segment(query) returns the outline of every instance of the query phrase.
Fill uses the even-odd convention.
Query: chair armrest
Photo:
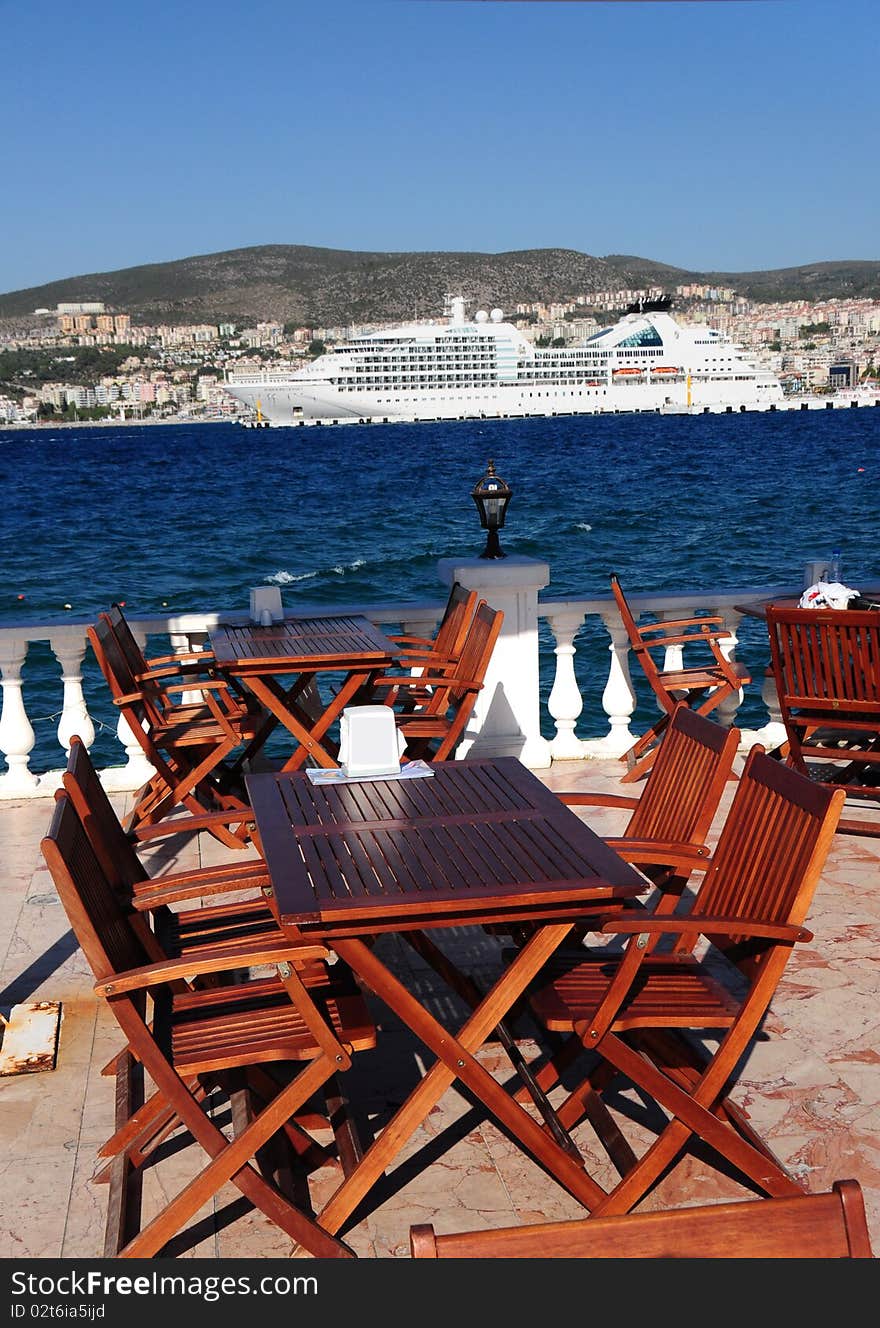
[[[481,689],[484,685],[482,680],[465,678],[454,675],[436,675],[432,673],[414,676],[407,675],[394,680],[395,684],[402,689],[410,688],[423,689],[430,686],[440,690]]]
[[[241,940],[207,948],[197,955],[160,961],[123,972],[94,984],[95,994],[107,997],[142,989],[176,980],[287,961],[296,963],[304,959],[321,959],[327,956],[327,949],[320,945],[293,945],[284,938],[276,940],[261,940],[257,945],[253,941]]]
[[[701,628],[709,628],[724,629],[726,624],[722,615],[707,615],[680,619],[667,619],[657,623],[639,625],[637,629],[640,635],[645,633],[658,632],[677,631],[684,627],[695,626]],[[726,635],[722,629],[719,634]]]
[[[638,806],[639,798],[615,794],[565,791],[553,790],[557,798],[567,805],[574,806],[587,806],[591,805],[627,809],[634,809]]]
[[[143,882],[136,883],[132,889],[132,904],[137,912],[151,912],[163,906],[196,898],[244,890],[260,890],[270,882],[265,863],[261,860],[254,863],[242,863],[240,869],[231,869],[228,865],[198,868],[178,873],[166,873]]]
[[[169,818],[157,824],[138,826],[133,833],[135,840],[144,841],[169,835],[188,833],[210,828],[214,825],[255,824],[255,817],[248,807],[236,809],[225,809],[182,817]]]
[[[210,661],[199,662],[186,660],[171,662],[151,665],[149,669],[133,674],[136,682],[160,680],[168,677],[197,675],[210,672],[213,668]]]
[[[390,634],[388,638],[396,644],[407,646],[411,645],[430,649],[432,645],[431,638],[416,635],[396,634]]]
[[[688,869],[705,871],[709,867],[711,860],[708,847],[704,845],[688,845],[673,841],[639,840],[625,837],[613,837],[603,836],[605,843],[614,849],[622,857],[633,864],[684,867]]]
[[[172,664],[184,664],[214,661],[215,656],[212,650],[207,649],[202,651],[184,651],[179,654],[151,657],[147,662],[151,669],[156,666],[162,666]]]
[[[188,681],[171,685],[164,689],[168,693],[195,690],[202,691],[215,690],[230,692],[230,684],[224,679],[211,678],[213,679],[192,679]]]
[[[602,925],[601,932],[611,934],[636,934],[640,933],[688,935],[722,935],[749,937],[794,942],[807,942],[813,940],[813,933],[802,927],[770,921],[736,919],[705,915],[695,916],[691,914],[686,917],[658,917],[654,915],[642,920],[617,918],[609,920]]]
[[[117,697],[113,697],[113,703],[117,706],[121,706],[144,700],[144,694],[140,691],[123,694]]]
[[[654,640],[647,640],[642,637],[642,645],[632,647],[637,651],[647,649],[657,649],[674,645],[679,645],[683,646],[701,644],[709,647],[723,640],[729,640],[730,634],[726,632],[699,631],[691,633],[669,633],[658,637]]]

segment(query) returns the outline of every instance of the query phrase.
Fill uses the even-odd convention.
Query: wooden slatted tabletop
[[[255,671],[319,671],[336,668],[346,670],[356,666],[372,669],[388,667],[395,658],[396,646],[373,624],[363,616],[331,616],[314,618],[288,619],[266,626],[249,623],[220,626],[210,633],[210,643],[218,666],[232,673]]]
[[[439,763],[430,778],[313,786],[305,773],[251,773],[245,780],[271,878],[278,921],[289,928],[328,933],[341,924],[354,923],[365,931],[406,927],[449,926],[460,918],[508,916],[512,910],[533,910],[520,916],[551,916],[561,909],[644,893],[649,884],[514,757]]]

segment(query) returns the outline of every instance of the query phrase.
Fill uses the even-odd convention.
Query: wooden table
[[[438,763],[429,778],[313,786],[306,773],[251,773],[245,779],[271,879],[269,897],[279,923],[289,937],[325,942],[438,1058],[319,1214],[319,1224],[336,1233],[452,1083],[458,1078],[537,1161],[589,1210],[605,1193],[551,1130],[543,1128],[477,1060],[477,1053],[578,921],[650,889],[646,878],[625,862],[514,757]],[[446,1029],[383,963],[370,942],[382,932],[397,932],[419,945],[428,929],[534,921],[533,934],[487,993],[472,992],[472,1012],[458,1030]],[[458,970],[441,964],[438,969],[456,985]]]
[[[757,619],[766,620],[766,608],[771,605],[779,607],[794,608],[798,606],[800,596],[785,598],[768,598],[733,605],[735,612]]]
[[[285,771],[298,768],[311,756],[318,765],[329,769],[338,765],[328,737],[331,726],[362,686],[396,661],[396,646],[364,616],[341,615],[310,618],[289,618],[268,626],[249,624],[221,625],[209,635],[217,669],[244,684],[266,709],[270,718],[237,761],[241,767],[254,756],[280,721],[296,740],[296,748],[284,766]],[[322,671],[344,674],[342,685],[328,703],[322,702],[314,681]],[[293,682],[285,686],[280,680],[293,674]]]

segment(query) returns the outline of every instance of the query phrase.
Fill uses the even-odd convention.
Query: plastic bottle
[[[832,552],[828,570],[828,579],[829,583],[839,583],[841,578],[841,551],[835,548]]]

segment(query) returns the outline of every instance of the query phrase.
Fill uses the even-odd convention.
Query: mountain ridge
[[[0,319],[19,318],[64,302],[103,301],[111,311],[127,312],[139,323],[275,320],[307,326],[335,326],[351,323],[440,317],[446,292],[463,295],[469,308],[500,306],[510,313],[518,303],[563,301],[602,290],[692,284],[730,287],[749,299],[769,303],[800,299],[880,298],[880,260],[841,260],[741,273],[690,270],[632,255],[595,256],[564,248],[513,250],[494,254],[463,251],[352,251],[300,245],[261,245],[66,278],[0,295]]]

